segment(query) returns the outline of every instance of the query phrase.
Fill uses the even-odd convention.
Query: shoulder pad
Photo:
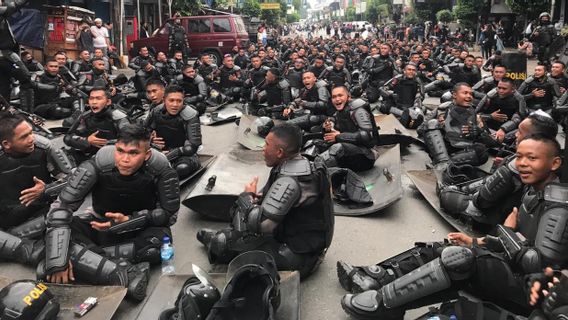
[[[534,76],[530,76],[525,80],[525,84],[526,82],[527,84],[533,82],[534,80]]]
[[[183,80],[183,75],[177,75],[175,78],[177,82],[182,82]]]
[[[110,145],[102,147],[96,154],[95,157],[95,162],[96,168],[103,172],[107,172],[111,170],[116,166],[114,158],[115,146]]]
[[[487,97],[489,98],[493,98],[497,96],[497,89],[495,88],[491,90],[487,93]]]
[[[521,94],[516,90],[515,90],[513,95],[516,99],[518,101],[524,101],[524,96]]]
[[[316,83],[316,87],[318,88],[327,87],[327,82],[323,80],[318,80]]]
[[[327,72],[328,71],[332,71],[333,70],[333,66],[328,66],[330,67],[326,67]]]
[[[210,64],[209,66],[213,68],[217,68],[219,67],[215,64]]]
[[[198,115],[198,112],[192,108],[187,106],[185,106],[180,113],[180,115],[182,119],[187,121],[192,119]]]
[[[261,69],[265,71],[268,71],[270,68],[267,66],[263,65],[262,67],[261,65]]]
[[[362,99],[355,99],[351,101],[350,105],[352,110],[359,109],[357,108],[363,107],[368,104],[368,102]]]
[[[196,75],[196,77],[194,79],[195,83],[200,84],[198,83],[204,82],[204,80],[202,76],[200,75]]]
[[[394,79],[398,80],[402,79],[404,76],[403,74],[399,74],[395,75],[392,79],[393,80],[396,80]]]
[[[544,198],[546,201],[557,202],[562,204],[566,204],[568,201],[568,186],[565,185],[567,184],[557,183],[551,183],[547,185],[546,184],[544,194]]]
[[[284,162],[281,166],[279,172],[281,175],[290,176],[303,176],[310,175],[312,172],[310,163],[307,159],[304,158],[300,159],[291,159]]]
[[[278,84],[281,89],[284,89],[290,87],[288,80],[284,79],[283,79],[278,83],[280,84]]]
[[[445,102],[439,105],[438,108],[440,110],[446,110],[451,107],[451,106],[453,102],[452,101],[449,101]]]
[[[38,134],[39,135],[34,135],[34,142],[35,146],[40,148],[43,149],[49,149],[53,146],[52,145],[51,141],[47,138]]]
[[[170,167],[170,163],[165,155],[159,151],[154,149],[151,149],[151,153],[152,153],[150,157],[146,162],[145,166],[148,171],[149,172],[154,175],[158,175],[159,174],[167,168]]]
[[[112,120],[116,121],[119,120],[126,118],[128,116],[125,113],[120,110],[116,109],[113,109],[111,112]]]
[[[493,82],[494,82],[494,80],[493,76],[490,76],[483,78],[483,82],[489,84]]]
[[[242,69],[238,66],[236,64],[233,68],[234,70],[239,71]]]
[[[519,172],[516,166],[516,156],[514,156],[510,158],[508,163],[506,164],[509,169],[516,174],[519,174]]]

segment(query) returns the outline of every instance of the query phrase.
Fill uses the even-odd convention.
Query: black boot
[[[343,261],[337,261],[337,271],[339,282],[344,289],[353,293],[358,293],[370,290],[379,290],[383,285],[392,281],[396,278],[393,272],[376,265],[365,267],[355,267]]]
[[[211,242],[211,239],[216,236],[217,231],[212,229],[205,228],[199,230],[196,236],[198,241],[204,245],[204,246],[208,247]]]
[[[344,311],[351,316],[358,319],[365,319],[374,320],[378,319],[385,320],[400,320],[404,319],[404,310],[398,308],[388,309],[384,307],[382,294],[381,290],[371,290],[358,294],[348,294],[343,297],[341,301],[341,305]]]

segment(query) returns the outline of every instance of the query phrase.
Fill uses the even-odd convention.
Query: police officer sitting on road
[[[47,215],[46,250],[45,263],[38,265],[38,278],[57,283],[66,283],[77,280],[100,285],[117,285],[128,287],[127,296],[139,301],[145,298],[149,265],[160,263],[160,249],[163,237],[171,237],[170,226],[176,222],[180,203],[178,176],[164,155],[158,151],[150,148],[150,132],[138,125],[128,124],[121,130],[115,145],[102,147],[95,157],[82,163],[74,172],[67,186],[63,189]],[[73,216],[90,192],[92,196],[92,208]]]
[[[164,95],[164,103],[153,108],[145,121],[145,127],[152,130],[152,145],[165,153],[168,159],[179,175],[180,179],[186,178],[200,168],[200,163],[196,153],[202,142],[200,123],[197,111],[189,106],[184,104],[184,98],[183,89],[176,85],[171,85],[166,88]]]
[[[232,222],[229,228],[218,231],[203,229],[198,232],[197,239],[206,246],[210,263],[227,263],[238,254],[246,251],[257,250],[265,251],[274,257],[279,270],[299,270],[301,277],[305,278],[317,268],[332,240],[334,225],[330,187],[326,167],[320,162],[311,162],[299,155],[302,140],[300,128],[289,124],[281,124],[272,128],[267,137],[263,153],[266,165],[272,168],[268,181],[261,191],[257,190],[258,176],[245,186],[244,192],[240,194],[231,212]]]
[[[31,125],[22,116],[3,113],[0,116],[0,181],[0,233],[0,261],[15,261],[35,267],[44,254],[45,215],[54,196],[57,196],[59,183],[55,180],[71,173],[72,164],[61,149],[55,149],[49,140],[42,136],[33,134]]]

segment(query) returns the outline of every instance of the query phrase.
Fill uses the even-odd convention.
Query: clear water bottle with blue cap
[[[174,250],[173,246],[169,237],[164,235],[163,239],[163,243],[161,249],[162,271],[162,275],[170,275],[175,273],[175,269],[173,264]]]

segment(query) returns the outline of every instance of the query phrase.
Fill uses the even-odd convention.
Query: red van
[[[220,15],[212,15],[180,17],[183,26],[186,30],[189,44],[192,56],[197,56],[203,53],[210,53],[215,63],[220,66],[224,54],[231,53],[234,46],[244,47],[250,39],[241,16],[227,13]],[[146,46],[156,51],[154,52],[164,51],[167,55],[168,43],[168,34],[169,30],[167,22],[155,32],[152,37],[132,41],[130,45],[132,54],[137,54],[140,48]]]

